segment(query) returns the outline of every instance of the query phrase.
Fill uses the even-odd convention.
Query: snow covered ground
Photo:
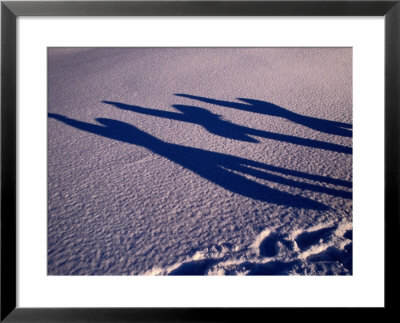
[[[48,275],[352,275],[352,48],[49,48],[48,53]]]

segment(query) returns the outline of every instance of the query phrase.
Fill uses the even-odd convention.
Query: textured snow
[[[48,275],[352,275],[352,48],[48,48]]]

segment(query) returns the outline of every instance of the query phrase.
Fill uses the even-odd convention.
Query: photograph
[[[171,275],[214,276],[312,276],[353,275],[353,47],[47,47],[47,276],[167,276]]]

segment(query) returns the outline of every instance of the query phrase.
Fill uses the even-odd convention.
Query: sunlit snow
[[[352,48],[48,48],[48,275],[352,275]]]

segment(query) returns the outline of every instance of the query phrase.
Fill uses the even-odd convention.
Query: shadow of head
[[[62,115],[52,113],[48,113],[48,117],[51,118],[61,121],[64,121],[70,119]]]

